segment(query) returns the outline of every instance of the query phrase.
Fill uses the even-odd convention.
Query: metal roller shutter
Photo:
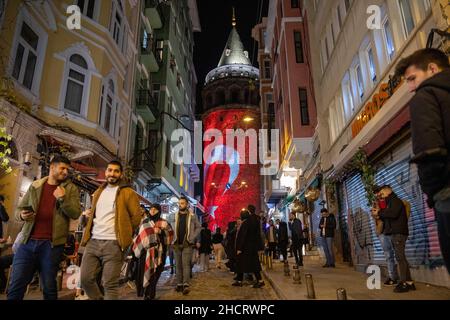
[[[430,265],[443,263],[438,239],[437,228],[433,211],[428,208],[426,204],[425,197],[421,190],[416,166],[409,163],[412,151],[411,142],[408,141],[395,150],[391,156],[382,160],[377,167],[376,183],[381,184],[389,184],[400,198],[409,202],[411,206],[411,215],[408,223],[409,227],[409,236],[406,245],[406,255],[408,260],[411,265]]]
[[[442,258],[438,240],[437,228],[433,211],[426,206],[425,197],[420,188],[416,166],[409,164],[411,152],[411,141],[406,141],[375,165],[377,172],[375,180],[377,184],[389,184],[400,198],[408,201],[411,205],[411,215],[409,221],[409,236],[406,246],[406,254],[410,265],[424,265],[433,266],[442,264]],[[360,174],[356,174],[347,179],[341,187],[339,196],[341,221],[346,223],[349,228],[350,237],[354,240],[352,244],[355,251],[356,264],[385,264],[384,254],[379,240],[375,232],[374,222],[370,215],[370,209],[367,205],[367,201]],[[347,196],[348,204],[352,221],[347,221],[345,193]]]

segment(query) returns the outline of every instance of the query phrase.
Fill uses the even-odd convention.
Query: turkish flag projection
[[[232,144],[226,142],[226,129],[240,130],[254,129],[257,135],[260,123],[257,111],[246,109],[220,109],[210,113],[205,117],[203,126],[205,131],[209,129],[216,129],[222,132],[223,139],[204,142],[204,203],[206,211],[204,221],[208,222],[210,229],[214,230],[216,226],[220,227],[222,231],[226,231],[229,222],[234,221],[239,217],[241,210],[251,204],[256,207],[258,213],[260,210],[260,163],[250,164],[249,151],[257,153],[257,143],[250,148],[250,138],[245,137],[245,147],[237,145],[237,140]],[[246,122],[242,119],[247,117],[254,120]],[[256,161],[259,161],[258,154],[256,154]]]

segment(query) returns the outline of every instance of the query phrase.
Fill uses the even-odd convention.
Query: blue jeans
[[[322,237],[323,248],[325,253],[326,259],[326,264],[329,265],[333,265],[335,264],[335,260],[333,250],[333,237],[325,237],[327,238]]]
[[[27,287],[32,280],[35,272],[38,271],[40,275],[40,282],[45,300],[57,300],[57,283],[56,279],[63,252],[64,245],[52,247],[51,240],[34,240],[30,239],[26,244],[21,244],[18,248],[13,260],[12,269],[12,273],[7,298],[9,300],[23,300]]]
[[[393,280],[399,280],[399,279],[395,257],[394,247],[393,247],[391,235],[388,235],[380,234],[379,238],[384,252],[385,258],[387,262],[387,266],[388,270],[389,278]]]

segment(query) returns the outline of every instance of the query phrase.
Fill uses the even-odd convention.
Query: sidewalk
[[[450,289],[428,285],[423,283],[415,283],[417,290],[404,293],[393,293],[394,287],[387,287],[382,285],[380,289],[369,290],[366,285],[369,274],[365,274],[354,270],[349,266],[342,264],[336,264],[336,268],[322,268],[323,262],[317,259],[309,259],[306,257],[304,261],[304,267],[300,267],[301,279],[301,284],[294,284],[293,280],[295,260],[289,257],[290,277],[284,276],[284,264],[275,259],[273,262],[273,267],[270,271],[263,264],[263,273],[272,286],[279,297],[284,300],[307,300],[307,292],[305,278],[305,273],[310,273],[313,277],[316,300],[337,300],[337,296],[336,289],[343,288],[347,291],[347,300],[450,300]]]

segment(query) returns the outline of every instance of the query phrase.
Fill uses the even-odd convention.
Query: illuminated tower
[[[223,143],[214,140],[204,143],[204,155],[205,159],[204,168],[204,203],[207,215],[204,220],[209,222],[210,228],[218,226],[225,230],[229,222],[239,217],[240,211],[249,204],[255,205],[259,213],[261,200],[260,191],[260,171],[259,158],[257,152],[258,147],[250,142],[250,138],[245,137],[245,145],[238,143],[237,139],[231,144],[226,141],[226,129],[234,130],[241,129],[250,134],[253,132],[257,134],[260,127],[259,108],[259,70],[253,66],[236,30],[236,21],[233,9],[232,29],[220,60],[218,66],[208,73],[202,93],[204,110],[203,121],[203,128],[206,133],[208,129],[217,129],[221,131],[223,136]],[[256,157],[256,162],[250,158],[251,151]]]

